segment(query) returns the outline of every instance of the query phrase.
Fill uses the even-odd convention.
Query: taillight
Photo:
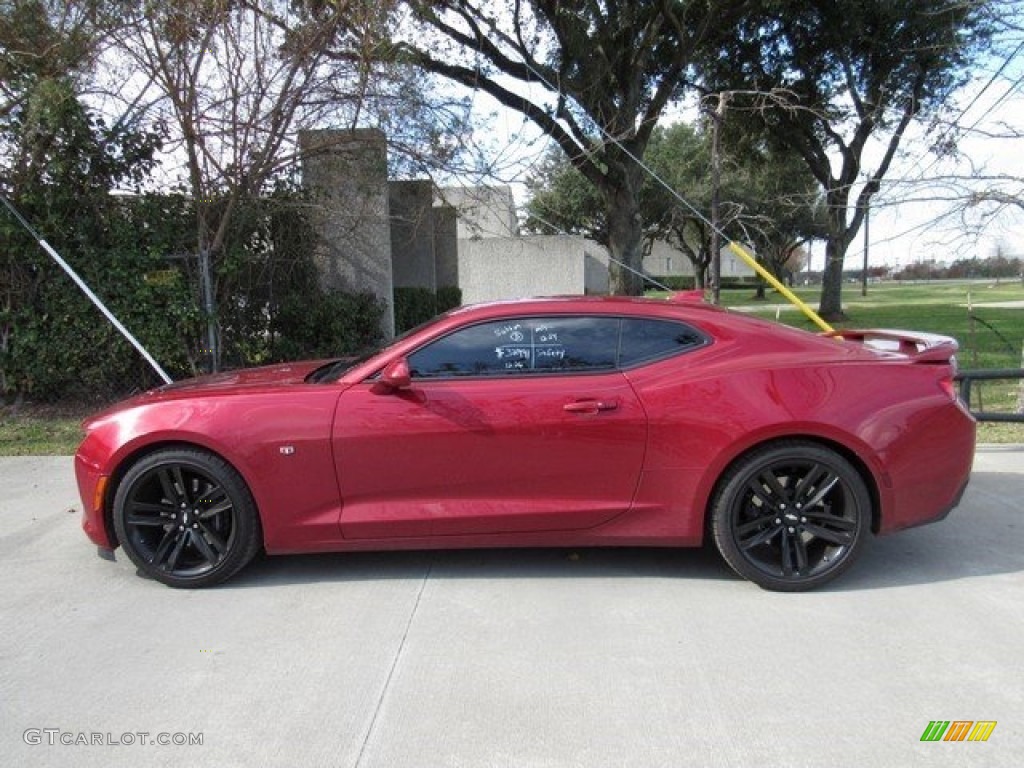
[[[944,377],[939,382],[940,387],[952,400],[956,401],[958,398],[957,388],[952,377]]]

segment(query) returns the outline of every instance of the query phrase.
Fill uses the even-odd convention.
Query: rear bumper
[[[976,425],[972,417],[958,404],[950,403],[946,407],[933,411],[924,418],[916,431],[916,439],[904,443],[890,453],[887,463],[892,486],[891,507],[883,510],[880,533],[885,533],[939,521],[945,518],[961,501],[969,481],[974,458]]]
[[[933,517],[912,523],[905,527],[917,527],[945,520],[954,509],[960,504],[969,484],[969,477],[962,485],[952,502],[942,509]]]

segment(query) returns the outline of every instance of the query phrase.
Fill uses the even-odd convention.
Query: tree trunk
[[[638,210],[636,196],[627,183],[607,195],[607,215],[609,251],[611,259],[609,265],[610,278],[609,285],[610,293],[618,295],[643,295],[642,264],[643,253],[642,242],[643,232]]]
[[[842,310],[841,296],[844,258],[847,245],[843,238],[831,235],[826,242],[826,251],[825,266],[822,282],[822,290],[819,307],[819,315],[826,321],[846,320],[846,317]]]
[[[848,189],[831,189],[826,196],[828,208],[827,217],[828,221],[827,232],[825,262],[822,281],[822,290],[818,313],[825,321],[839,321],[847,319],[842,310],[842,284],[845,255],[856,228],[851,229],[847,227]]]

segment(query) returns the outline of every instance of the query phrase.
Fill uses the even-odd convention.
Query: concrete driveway
[[[261,560],[223,588],[177,592],[136,576],[128,561],[102,562],[81,533],[69,457],[0,459],[0,763],[11,766],[210,766],[412,768],[455,766],[734,766],[748,768],[779,766],[1013,766],[1024,762],[1024,447],[980,448],[972,484],[960,508],[942,523],[873,541],[858,565],[832,588],[808,594],[776,595],[736,580],[711,552],[643,550],[515,551],[304,556]],[[934,721],[997,721],[987,742],[921,742],[925,729]]]

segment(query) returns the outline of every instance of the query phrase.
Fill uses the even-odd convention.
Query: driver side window
[[[620,319],[605,317],[533,317],[529,318],[512,318],[488,322],[461,329],[430,344],[408,356],[412,378],[443,378],[469,376],[530,375],[561,372],[613,370],[616,363]]]

